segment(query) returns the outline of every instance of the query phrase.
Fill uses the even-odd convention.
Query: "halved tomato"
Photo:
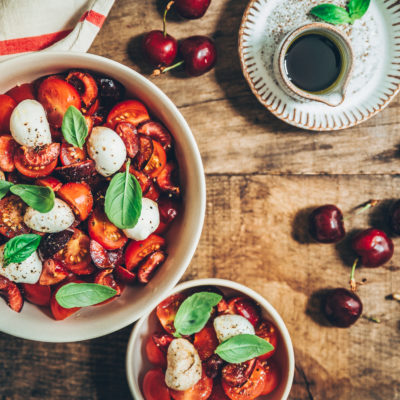
[[[153,151],[149,160],[145,166],[143,170],[150,178],[156,178],[161,172],[164,168],[167,160],[166,153],[162,146],[157,142],[153,140]]]
[[[276,351],[278,343],[278,331],[276,327],[269,321],[262,319],[258,325],[255,330],[256,335],[264,339],[274,346],[274,349],[267,353],[257,358],[262,361],[269,359]]]
[[[96,241],[92,239],[90,242],[90,254],[94,264],[99,268],[102,269],[108,269],[113,268],[113,266],[110,261],[107,252],[103,246],[99,243]]]
[[[73,106],[80,110],[81,106],[81,99],[76,89],[67,82],[56,77],[50,76],[42,81],[38,89],[38,101],[42,104],[46,111],[47,117],[50,124],[57,128],[61,127],[64,115],[67,110],[70,106]]]
[[[57,167],[55,170],[63,180],[70,182],[75,182],[85,180],[90,180],[90,178],[96,174],[95,165],[93,160],[88,159],[80,162],[75,163],[61,167]]]
[[[145,197],[154,201],[157,202],[160,196],[160,191],[158,187],[152,182],[150,182],[150,186],[149,187],[145,193],[143,193],[143,197]]]
[[[135,176],[135,177],[139,183],[140,187],[141,187],[142,193],[146,192],[149,188],[152,182],[151,181],[145,174],[137,170],[131,165],[129,170],[132,175]]]
[[[178,310],[183,301],[185,300],[186,296],[180,293],[169,296],[157,306],[156,313],[159,320],[161,324],[167,333],[173,335],[175,331],[174,322],[175,317]]]
[[[62,164],[65,166],[69,165],[83,161],[87,159],[87,155],[85,149],[81,149],[78,147],[76,147],[65,142],[61,145],[60,159]]]
[[[149,282],[152,277],[161,264],[165,261],[166,257],[165,252],[161,251],[155,251],[146,258],[140,265],[138,269],[138,281],[145,284]]]
[[[244,297],[235,297],[230,299],[228,303],[228,307],[231,313],[240,315],[247,319],[255,328],[259,322],[261,317],[261,313],[259,308],[251,299]]]
[[[83,105],[82,111],[85,113],[95,101],[97,97],[98,93],[98,88],[95,80],[89,73],[81,71],[70,71],[65,80],[73,86],[74,86],[80,95]]]
[[[13,139],[11,135],[2,135],[0,138],[0,155],[1,153],[0,162],[0,170],[7,172],[11,172],[15,169],[14,156],[15,149],[17,148],[17,143]]]
[[[82,308],[78,307],[68,309],[61,306],[60,306],[55,297],[59,289],[63,286],[69,283],[84,283],[83,281],[74,279],[69,279],[60,284],[53,293],[50,300],[50,308],[54,318],[57,320],[63,320],[72,315],[81,309]]]
[[[93,197],[89,185],[83,182],[82,183],[74,182],[70,182],[65,184],[59,189],[57,193],[59,197],[67,203],[72,209],[74,213],[80,221],[84,221],[89,215],[92,210],[93,206]]]
[[[13,311],[20,312],[24,304],[24,300],[22,295],[18,287],[15,283],[4,277],[0,275],[0,296],[4,298],[9,306]]]
[[[160,143],[166,151],[170,150],[172,146],[172,137],[169,131],[165,127],[165,126],[158,122],[154,121],[149,121],[141,124],[138,128],[138,133],[148,136],[154,140]]]
[[[10,131],[10,119],[12,112],[16,106],[17,104],[15,100],[11,97],[5,94],[1,95],[0,96],[0,134],[5,133],[9,133]]]
[[[141,261],[151,254],[161,249],[165,246],[165,239],[159,236],[152,234],[146,239],[142,241],[131,241],[128,246],[125,253],[125,264],[127,269],[131,271],[139,265]]]
[[[128,284],[131,284],[136,281],[137,277],[137,274],[130,271],[123,267],[119,265],[118,264],[115,268],[115,272],[114,274],[117,280],[117,281]]]
[[[6,94],[11,97],[18,103],[22,102],[23,100],[30,99],[35,99],[34,90],[33,85],[30,83],[23,83],[25,84],[18,85],[9,90]]]
[[[27,207],[25,203],[18,197],[14,195],[10,195],[0,200],[0,233],[9,238],[12,238],[18,235],[30,232],[30,229],[25,225],[23,216],[24,218],[25,211]]]
[[[165,195],[161,196],[158,202],[158,206],[160,215],[160,221],[168,225],[177,217],[179,211],[180,205],[178,201],[177,200]]]
[[[133,158],[135,157],[139,150],[139,139],[137,133],[136,127],[132,124],[128,122],[119,122],[115,128],[115,132],[120,136],[124,143],[127,151],[128,157]]]
[[[161,190],[165,191],[172,195],[176,196],[180,196],[180,189],[176,182],[177,180],[177,165],[173,162],[168,162],[165,167],[159,174],[156,179],[157,179],[157,183]]]
[[[194,339],[193,345],[197,350],[200,357],[202,361],[206,360],[212,356],[219,343],[212,323],[208,323],[202,330],[195,334]]]
[[[131,123],[136,126],[140,123],[146,121],[150,119],[148,112],[145,106],[140,101],[136,100],[126,100],[117,104],[113,107],[108,115],[107,119],[107,123],[113,130],[118,122],[127,122]]]
[[[59,180],[51,176],[49,176],[47,177],[41,178],[36,180],[35,183],[35,185],[45,186],[46,187],[50,187],[53,191],[57,192],[63,185]]]
[[[129,239],[124,235],[123,231],[118,228],[110,222],[105,213],[99,208],[95,208],[88,221],[88,231],[91,238],[95,240],[99,243],[107,250],[111,250],[118,249],[124,246]]]
[[[262,395],[266,395],[272,392],[276,389],[279,384],[280,380],[280,372],[277,363],[273,360],[268,360],[267,362],[263,362],[262,364],[266,372],[266,379],[264,388],[261,394]]]
[[[148,371],[144,377],[143,384],[143,390],[144,396],[146,400],[171,400],[170,393],[170,389],[166,386],[164,372],[159,368],[156,369],[153,369]]]
[[[44,286],[47,285],[53,285],[59,283],[68,277],[68,272],[59,261],[52,259],[48,259],[43,262],[43,266],[41,275],[39,280],[39,284]]]
[[[92,117],[88,115],[84,115],[84,116],[88,130],[88,135],[90,135],[90,133],[91,133],[94,126],[94,121]]]
[[[153,365],[158,366],[164,369],[167,367],[167,358],[165,353],[158,347],[154,341],[152,336],[150,336],[147,341],[146,343],[146,347],[145,347],[147,358]]]
[[[140,136],[139,139],[139,150],[137,155],[134,161],[134,163],[137,169],[141,171],[146,166],[150,159],[152,155],[154,150],[153,141],[149,138],[144,136]]]
[[[119,285],[116,282],[113,275],[113,269],[104,269],[106,270],[102,270],[97,273],[94,279],[94,283],[109,287],[116,290],[116,294],[115,296],[100,303],[96,304],[97,305],[107,304],[108,303],[114,300],[121,295],[122,291],[123,288]]]
[[[250,361],[234,364],[236,363],[229,363],[224,366],[222,370],[222,382],[226,383],[230,386],[239,387],[243,386],[245,382],[249,379],[256,365],[256,359],[248,360]]]
[[[170,390],[171,395],[174,400],[205,400],[209,398],[212,392],[213,384],[213,379],[210,378],[203,372],[201,379],[191,388],[187,390],[183,391]]]
[[[51,290],[50,286],[46,286],[38,284],[31,284],[23,283],[22,286],[25,299],[34,304],[41,306],[45,306],[49,305],[50,301],[51,294]]]

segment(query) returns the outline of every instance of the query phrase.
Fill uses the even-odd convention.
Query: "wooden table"
[[[198,21],[184,21],[171,14],[168,29],[178,39],[197,33],[214,36],[218,47],[219,60],[215,71],[198,78],[187,78],[181,73],[173,73],[153,80],[174,101],[192,128],[203,158],[207,181],[207,213],[202,237],[197,252],[183,279],[218,277],[241,282],[261,293],[275,306],[287,324],[295,346],[296,370],[291,400],[355,400],[400,399],[400,303],[384,299],[387,295],[400,290],[400,251],[384,268],[358,270],[358,280],[366,280],[359,290],[366,314],[381,319],[380,325],[361,318],[350,330],[327,327],[315,310],[318,293],[325,288],[347,286],[352,258],[347,242],[338,246],[310,243],[305,233],[306,215],[310,208],[327,203],[337,204],[346,212],[372,198],[386,200],[379,208],[346,221],[349,232],[370,226],[385,227],[385,217],[389,200],[400,196],[399,120],[400,116],[398,98],[379,115],[358,127],[339,132],[317,133],[299,130],[285,124],[268,113],[255,99],[242,76],[237,53],[237,33],[247,1],[231,0],[214,0],[206,16]],[[125,376],[124,357],[131,326],[109,336],[81,343],[63,344],[36,343],[0,334],[0,400],[94,399],[103,400],[130,399]],[[149,72],[144,66],[138,47],[140,37],[145,31],[161,28],[160,2],[118,0],[89,52],[114,59],[145,74]],[[400,239],[395,239],[395,245],[400,246]]]

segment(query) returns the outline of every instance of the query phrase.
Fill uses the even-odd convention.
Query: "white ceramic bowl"
[[[197,246],[201,233],[205,212],[205,178],[200,154],[194,138],[186,121],[173,103],[163,92],[147,79],[129,68],[109,59],[89,54],[75,53],[47,53],[32,54],[19,57],[0,63],[0,94],[18,84],[32,81],[38,77],[74,68],[88,69],[113,77],[122,83],[131,97],[138,98],[146,104],[152,114],[163,122],[172,133],[176,143],[176,150],[184,196],[184,210],[167,235],[169,257],[148,285],[141,287],[128,287],[120,298],[104,306],[85,308],[64,321],[56,321],[36,306],[26,302],[21,313],[16,313],[9,309],[4,301],[0,301],[0,331],[16,336],[28,339],[51,342],[69,342],[89,339],[105,335],[129,325],[157,305],[177,283],[188,266]]]
[[[169,294],[170,295],[192,288],[200,286],[214,286],[218,288],[228,297],[239,295],[243,295],[252,299],[261,306],[262,313],[263,317],[273,322],[277,328],[280,334],[277,351],[274,356],[280,367],[281,375],[281,381],[279,386],[269,395],[259,397],[259,400],[283,400],[287,399],[291,389],[294,375],[294,365],[295,367],[293,347],[289,333],[282,319],[278,313],[267,300],[251,289],[243,285],[231,281],[219,279],[202,279],[185,282],[179,285],[172,290]],[[154,310],[145,314],[136,324],[132,332],[127,349],[126,364],[127,378],[134,400],[145,400],[141,390],[143,380],[145,373],[152,367],[146,357],[145,346],[147,338],[156,331],[157,321],[156,311]]]

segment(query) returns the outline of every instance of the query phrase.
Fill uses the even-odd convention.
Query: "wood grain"
[[[218,47],[219,59],[216,70],[200,78],[186,78],[181,71],[153,80],[176,103],[191,126],[201,151],[207,176],[207,215],[202,237],[196,254],[183,279],[218,277],[238,281],[260,292],[275,306],[286,322],[294,343],[296,358],[296,371],[291,400],[400,400],[400,303],[384,299],[389,294],[400,289],[400,254],[397,250],[393,259],[386,267],[375,269],[359,269],[357,279],[366,281],[359,288],[366,314],[382,319],[379,325],[362,318],[352,329],[339,329],[328,326],[318,311],[319,296],[323,289],[347,285],[353,257],[347,240],[337,246],[311,244],[305,228],[307,216],[311,208],[326,203],[336,203],[346,213],[371,198],[385,199],[381,206],[345,222],[350,237],[359,229],[374,226],[386,228],[387,211],[392,199],[400,197],[399,99],[379,115],[362,125],[342,132],[320,134],[299,130],[283,123],[264,110],[251,93],[242,76],[237,55],[237,33],[247,1],[229,0],[214,0],[206,16],[198,21],[184,21],[172,13],[169,18],[168,32],[180,39],[196,33],[214,36]],[[125,377],[125,352],[131,326],[118,332],[96,340],[69,344],[48,344],[27,341],[0,334],[0,400],[52,399],[101,400],[131,398]],[[154,0],[144,2],[118,0],[90,51],[119,61],[143,73],[148,73],[138,48],[143,31],[161,28],[160,10],[163,2]],[[400,239],[394,239],[396,247],[400,246]]]

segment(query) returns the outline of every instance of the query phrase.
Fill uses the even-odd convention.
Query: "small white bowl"
[[[182,283],[175,287],[169,294],[170,295],[192,288],[202,286],[214,286],[221,290],[225,296],[230,297],[240,295],[246,296],[252,299],[261,306],[262,316],[274,323],[280,334],[277,351],[274,356],[280,366],[281,376],[281,381],[278,387],[269,395],[259,397],[260,400],[284,400],[288,398],[293,383],[295,361],[292,343],[289,333],[281,317],[268,301],[259,294],[248,287],[232,281],[220,279],[201,279]],[[152,310],[144,315],[136,324],[130,337],[127,350],[126,363],[127,378],[134,400],[145,400],[142,394],[141,388],[144,376],[147,371],[151,369],[151,365],[146,356],[145,346],[147,338],[156,331],[157,321],[156,310]]]
[[[87,69],[115,78],[124,85],[130,97],[138,98],[146,104],[151,114],[163,122],[172,133],[175,140],[177,157],[180,170],[180,177],[184,195],[184,210],[167,235],[169,257],[148,285],[141,287],[127,287],[120,298],[104,306],[84,308],[64,321],[56,321],[37,306],[25,302],[21,313],[16,313],[9,308],[4,301],[0,301],[0,331],[27,339],[50,342],[69,342],[89,339],[105,335],[118,330],[132,323],[157,305],[177,283],[188,266],[195,251],[201,234],[205,212],[205,178],[200,154],[194,138],[188,125],[180,112],[168,97],[150,81],[128,67],[106,58],[89,54],[66,52],[62,53],[49,52],[31,54],[11,59],[0,64],[0,93],[4,93],[15,85],[30,82],[41,76],[52,74],[74,68]]]

